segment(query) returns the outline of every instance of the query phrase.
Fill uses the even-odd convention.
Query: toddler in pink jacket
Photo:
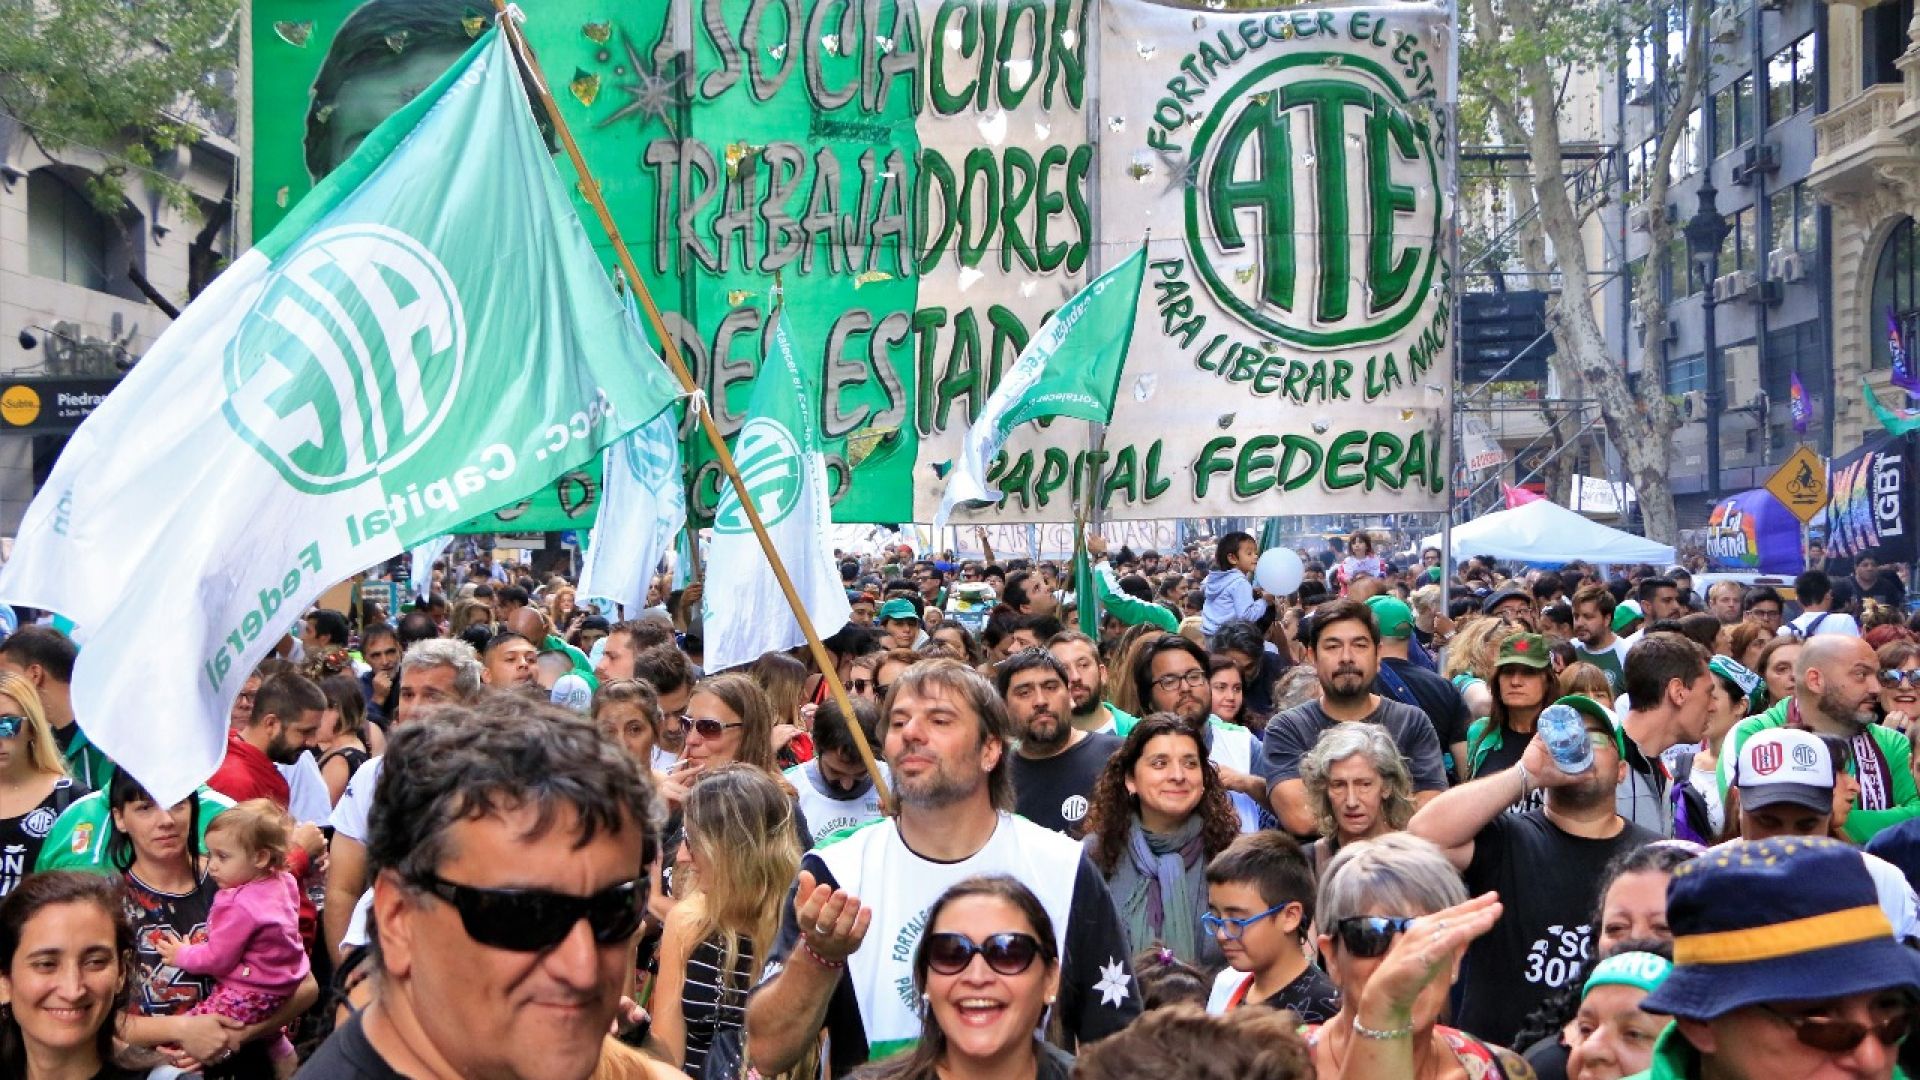
[[[310,965],[298,929],[300,890],[293,876],[285,870],[291,825],[283,811],[265,798],[244,802],[220,814],[209,824],[205,834],[210,873],[219,888],[208,918],[207,941],[192,945],[173,935],[155,945],[169,964],[189,973],[214,977],[217,987],[191,1012],[219,1014],[247,1024],[261,1023],[282,1008],[306,976]],[[291,1077],[299,1061],[283,1031],[270,1049],[277,1077]]]

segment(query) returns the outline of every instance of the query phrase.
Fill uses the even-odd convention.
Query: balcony
[[[1920,55],[1910,52],[1901,62],[1906,78],[1903,83],[1875,85],[1813,121],[1818,149],[1807,180],[1825,201],[1844,202],[1864,198],[1889,185],[1904,186],[1920,180],[1920,76]]]

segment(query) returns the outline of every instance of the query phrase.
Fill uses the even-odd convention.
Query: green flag
[[[1889,433],[1898,436],[1907,434],[1920,429],[1920,410],[1905,409],[1896,411],[1889,409],[1880,402],[1870,385],[1863,379],[1863,390],[1866,401],[1873,415]]]
[[[988,467],[1015,426],[1029,421],[1062,415],[1105,424],[1110,419],[1133,328],[1147,261],[1144,247],[1070,298],[1031,340],[998,385],[967,434],[934,520],[936,530],[944,527],[953,508],[992,505],[1002,497],[987,481]]]
[[[1092,566],[1083,535],[1076,542],[1072,568],[1072,573],[1077,606],[1077,620],[1079,630],[1097,641],[1099,637],[1099,604]]]

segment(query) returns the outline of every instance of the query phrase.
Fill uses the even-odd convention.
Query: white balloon
[[[1261,554],[1254,573],[1254,580],[1264,592],[1271,596],[1286,596],[1298,591],[1303,579],[1304,567],[1296,552],[1287,548],[1274,548]]]

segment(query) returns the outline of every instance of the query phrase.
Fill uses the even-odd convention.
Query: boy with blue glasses
[[[1279,831],[1264,831],[1241,836],[1211,861],[1207,870],[1208,910],[1201,918],[1203,928],[1213,935],[1231,968],[1217,978],[1207,1006],[1210,1013],[1223,1013],[1251,1002],[1294,1011],[1306,1023],[1324,1023],[1338,1011],[1338,993],[1331,981],[1311,963],[1306,946],[1313,916],[1314,884],[1312,872],[1301,849],[1291,837]]]

